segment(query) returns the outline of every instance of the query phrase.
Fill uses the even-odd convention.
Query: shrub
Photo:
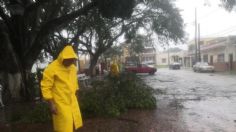
[[[39,103],[34,105],[33,109],[28,111],[24,111],[12,113],[10,120],[10,122],[15,122],[22,123],[20,122],[29,123],[45,123],[51,121],[51,115],[49,111],[49,108],[47,104],[43,102],[41,102]]]
[[[133,74],[122,74],[118,77],[114,78],[108,77],[101,81],[94,81],[92,84],[92,88],[88,90],[84,90],[80,91],[79,99],[81,111],[84,117],[92,117],[97,116],[110,117],[114,117],[118,116],[129,109],[154,109],[156,106],[156,100],[153,95],[154,93],[153,89],[148,86],[139,78]],[[51,121],[51,116],[48,105],[44,102],[39,102],[41,103],[34,104],[32,109],[30,111],[26,111],[18,113],[13,113],[11,117],[11,122],[15,122],[38,123],[45,123]]]
[[[90,116],[117,116],[126,111],[129,109],[152,109],[156,108],[156,100],[152,93],[154,93],[153,89],[148,86],[139,78],[136,75],[132,74],[123,73],[118,77],[109,77],[102,81],[96,81],[92,83],[93,88],[89,90],[83,91],[80,92],[80,104],[83,115],[87,117]]]
[[[24,123],[25,122],[34,123],[45,123],[50,121],[51,119],[51,114],[49,109],[48,104],[47,104],[43,102],[36,104],[33,110],[29,112],[29,114],[23,118]]]

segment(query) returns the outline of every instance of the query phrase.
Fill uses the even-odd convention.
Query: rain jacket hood
[[[43,78],[41,82],[41,87],[42,95],[45,100],[52,100],[55,104],[57,110],[57,114],[52,116],[53,117],[53,121],[54,131],[59,132],[73,132],[73,125],[76,129],[82,126],[82,121],[78,100],[77,102],[76,92],[79,88],[77,76],[77,69],[75,65],[70,65],[69,67],[65,67],[62,63],[64,59],[72,59],[70,58],[76,59],[78,58],[73,49],[72,46],[66,46],[59,55],[57,59],[50,64],[49,65],[44,71],[43,76]]]
[[[78,57],[75,53],[72,47],[73,46],[66,46],[60,53],[58,57],[57,56],[57,61],[62,64],[63,60],[66,59],[78,59]]]

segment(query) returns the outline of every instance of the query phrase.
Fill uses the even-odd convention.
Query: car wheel
[[[151,71],[153,72],[149,72],[149,75],[154,75],[155,72]]]

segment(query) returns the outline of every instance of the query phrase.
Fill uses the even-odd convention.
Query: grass
[[[168,68],[168,65],[158,65],[155,67],[160,68]]]
[[[224,73],[232,75],[236,75],[236,70],[231,70],[233,71],[227,71]]]

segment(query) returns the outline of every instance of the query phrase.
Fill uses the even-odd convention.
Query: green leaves
[[[121,47],[117,46],[114,46],[109,49],[104,53],[104,57],[108,58],[112,58],[114,56],[121,56],[122,55],[122,51]]]
[[[167,41],[182,42],[184,38],[184,30],[183,19],[182,19],[180,14],[178,8],[176,8],[173,2],[173,0],[148,0],[150,1],[139,3],[134,9],[134,11],[130,19],[126,20],[129,25],[126,32],[125,36],[128,42],[129,43],[135,40],[137,36],[137,34],[142,34],[145,36],[152,36],[152,38],[156,38],[156,36],[158,37],[158,41]],[[140,32],[140,28],[141,30],[142,28],[141,33]]]
[[[171,1],[172,0],[156,0],[158,1],[153,1],[152,6],[153,10],[150,11],[154,14],[155,14],[151,19],[152,21],[152,29],[156,32],[159,37],[162,37],[173,40],[174,42],[183,41],[184,35],[183,27],[184,29],[183,23],[183,19],[182,19],[178,9],[175,6]],[[155,13],[156,11],[156,14]]]
[[[127,111],[129,109],[152,109],[156,107],[156,100],[154,96],[153,95],[153,89],[147,86],[143,81],[132,74],[121,74],[119,78],[107,78],[106,80],[102,81],[96,81],[93,85],[93,89],[92,89],[88,91],[81,91],[80,96],[80,102],[81,110],[84,116],[90,117],[91,116],[118,116],[123,112]]]
[[[134,54],[138,54],[143,52],[145,48],[145,44],[147,43],[147,38],[145,36],[141,35],[137,35],[133,40],[134,41],[131,41],[130,51],[134,52],[132,53]]]
[[[135,0],[92,0],[98,4],[98,8],[102,15],[107,18],[112,18],[116,17],[121,18],[130,18],[131,15],[133,11],[133,9],[135,5]]]
[[[235,7],[236,3],[236,1],[234,0],[221,0],[222,2],[222,6],[226,9],[230,11]]]
[[[35,106],[29,111],[19,112],[20,111],[13,113],[12,114],[10,120],[11,123],[17,123],[15,122],[20,123],[47,123],[52,120],[51,114],[47,103],[43,102],[41,102],[33,105]]]

